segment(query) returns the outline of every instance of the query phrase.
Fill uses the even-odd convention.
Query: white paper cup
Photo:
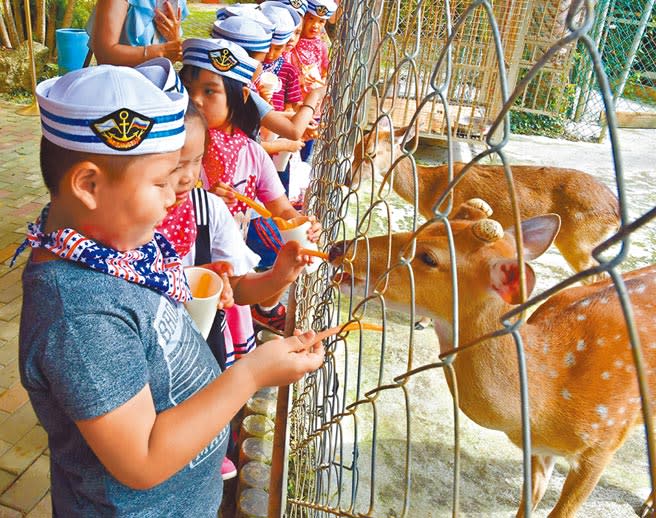
[[[283,151],[276,153],[271,157],[274,164],[277,172],[283,172],[285,169],[290,158],[292,153],[288,151]]]
[[[280,229],[280,233],[283,240],[286,243],[290,241],[298,241],[303,248],[318,251],[317,245],[309,240],[307,236],[307,232],[311,228],[312,224],[310,221],[306,221],[300,225],[290,229]],[[312,257],[312,262],[305,267],[305,273],[313,273],[320,267],[322,260],[316,257]],[[291,221],[298,218],[293,218]]]
[[[185,303],[185,307],[196,324],[203,337],[206,339],[210,331],[216,315],[219,299],[223,289],[223,280],[218,274],[205,268],[195,267],[185,268],[185,273],[192,293],[193,299]]]

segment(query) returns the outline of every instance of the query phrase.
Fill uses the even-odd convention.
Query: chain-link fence
[[[592,1],[572,0],[568,10],[560,12],[559,44],[536,44],[534,67],[518,70],[518,87],[510,91],[507,66],[526,12],[523,2],[424,2],[420,0],[345,1],[332,52],[329,98],[306,205],[323,223],[322,245],[332,259],[315,274],[301,278],[290,302],[298,327],[320,329],[348,321],[382,323],[383,332],[361,329],[326,342],[327,360],[321,369],[280,394],[278,417],[272,487],[283,487],[283,495],[272,494],[271,515],[303,516],[422,517],[506,514],[520,506],[530,515],[530,495],[542,496],[558,454],[573,462],[558,504],[560,489],[546,491],[546,505],[564,514],[585,500],[607,463],[610,453],[627,437],[629,425],[645,416],[648,453],[640,449],[641,435],[629,467],[640,488],[651,487],[654,472],[651,419],[648,380],[654,380],[654,310],[647,296],[655,281],[653,268],[623,282],[619,272],[654,260],[655,241],[650,231],[647,257],[637,261],[630,254],[629,237],[641,238],[656,213],[653,202],[637,211],[628,201],[614,113],[612,85],[603,70],[594,34],[596,7]],[[608,160],[617,199],[595,179],[570,170],[508,166],[509,111],[525,96],[525,86],[568,56],[574,45],[593,63],[591,76],[606,107],[610,144]],[[559,212],[563,226],[555,244],[578,274],[556,273],[538,280],[538,289],[531,299],[532,271],[521,259],[531,260],[556,226],[552,216],[522,227],[519,221],[544,212]],[[425,113],[441,111],[440,133],[446,141],[444,166],[419,164],[414,154],[428,122]],[[603,482],[609,501],[583,508],[590,514],[620,516],[641,506],[639,497]],[[471,188],[491,204],[506,230],[502,237],[477,204],[452,219]],[[484,149],[467,164],[457,164],[458,135],[472,135],[476,126],[485,140]],[[559,290],[609,274],[605,285],[580,290],[538,306]],[[434,317],[436,335],[414,329],[422,313]],[[557,464],[555,476],[562,482],[568,466]],[[610,234],[615,236],[593,254],[592,250]],[[454,102],[454,80],[464,95]],[[476,108],[488,122],[478,127]],[[467,98],[470,119],[462,117]],[[537,203],[551,196],[551,206]],[[538,278],[546,271],[537,265]]]

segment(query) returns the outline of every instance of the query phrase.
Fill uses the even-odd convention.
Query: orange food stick
[[[304,248],[301,248],[300,253],[303,255],[307,255],[317,257],[322,259],[326,261],[330,258],[329,257],[327,253],[321,251],[308,249]]]
[[[210,283],[212,278],[210,274],[201,275],[195,288],[193,291],[192,296],[196,298],[205,298],[209,296],[209,289]]]
[[[345,325],[333,327],[317,333],[316,337],[316,341],[320,341],[338,333],[343,332],[351,331],[360,329],[376,331],[383,332],[383,326],[376,324],[369,323],[363,322],[352,322]]]
[[[272,213],[268,209],[251,199],[235,190],[231,188],[231,191],[235,196],[238,200],[244,203],[255,210],[257,213],[266,218],[272,218]]]

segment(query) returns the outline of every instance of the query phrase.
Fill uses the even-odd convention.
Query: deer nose
[[[330,248],[328,256],[329,256],[329,262],[333,263],[339,260],[344,254],[346,247],[348,243],[347,241],[341,241],[336,243]]]

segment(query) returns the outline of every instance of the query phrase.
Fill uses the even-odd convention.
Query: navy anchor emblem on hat
[[[315,8],[315,9],[318,16],[323,17],[327,15],[328,13],[328,9],[326,6],[320,5]]]
[[[303,5],[302,0],[290,0],[290,2],[289,2],[292,7],[296,9],[300,9],[302,6]]]
[[[91,122],[90,126],[93,132],[108,146],[113,149],[121,151],[128,151],[133,149],[140,145],[146,137],[154,125],[154,120],[127,108],[122,108],[110,114],[95,120]]]
[[[210,60],[213,66],[218,70],[222,72],[226,72],[230,70],[239,64],[239,61],[228,48],[221,48],[221,49],[210,51],[208,52]]]

